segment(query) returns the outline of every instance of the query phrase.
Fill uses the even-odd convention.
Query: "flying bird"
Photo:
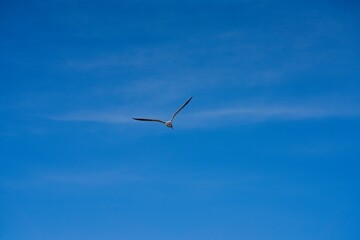
[[[185,102],[178,110],[174,113],[169,121],[164,121],[156,119],[140,118],[133,118],[134,120],[143,121],[148,121],[159,122],[165,124],[168,128],[172,128],[173,130],[173,126],[172,122],[176,115],[191,101],[192,97],[190,97],[190,99]]]

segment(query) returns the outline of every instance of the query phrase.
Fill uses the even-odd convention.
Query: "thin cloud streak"
[[[118,170],[104,170],[96,172],[68,173],[50,173],[37,175],[25,180],[24,179],[5,182],[4,185],[5,187],[14,188],[28,188],[50,186],[66,186],[70,185],[76,187],[91,187],[102,186],[119,185],[135,183],[147,181],[144,176],[139,173],[122,171]]]
[[[360,113],[359,109],[348,107],[339,107],[310,106],[290,105],[286,106],[278,105],[250,105],[246,106],[242,106],[226,107],[195,112],[196,108],[189,113],[185,112],[182,115],[183,120],[181,124],[183,126],[197,126],[206,123],[207,126],[214,124],[216,125],[219,121],[231,124],[234,121],[248,123],[252,123],[277,120],[284,121],[310,119],[332,118],[335,117],[344,118],[359,117]],[[134,117],[134,113],[100,112],[93,111],[89,112],[81,112],[47,117],[50,119],[57,121],[91,122],[122,124],[133,123],[132,117]],[[153,112],[151,116],[163,116],[163,114]],[[151,115],[146,113],[144,114],[149,116]]]
[[[315,108],[297,107],[275,106],[263,106],[259,107],[245,107],[225,108],[213,110],[205,111],[194,114],[195,117],[202,118],[213,118],[215,119],[225,117],[235,117],[240,118],[246,120],[251,120],[255,119],[259,120],[280,119],[293,119],[316,118],[320,118],[336,116],[340,116],[346,114],[343,112],[330,111],[327,109]]]
[[[259,106],[252,106],[248,107],[238,106],[225,108],[213,109],[190,114],[189,119],[193,126],[201,126],[204,124],[208,126],[214,124],[216,124],[220,122],[230,124],[234,122],[241,123],[257,123],[267,121],[286,121],[297,120],[314,119],[337,118],[345,118],[360,117],[360,111],[355,109],[342,107],[332,108],[320,106],[300,106],[296,105],[292,106],[270,105],[261,105]]]
[[[61,115],[56,115],[47,117],[48,119],[56,121],[60,121],[81,122],[90,122],[109,123],[127,123],[132,122],[131,115],[122,114],[118,113],[110,112],[104,112],[88,111],[90,112],[85,111],[81,111],[81,112],[65,114]]]
[[[120,171],[114,171],[108,171],[98,172],[83,174],[69,174],[47,175],[42,177],[41,181],[54,184],[66,184],[87,185],[105,185],[113,183],[127,183],[134,182],[143,181],[143,177],[139,175],[132,173],[124,173]]]
[[[112,170],[108,170],[76,172],[58,172],[38,174],[21,179],[11,180],[4,181],[1,185],[6,188],[19,190],[39,188],[44,189],[50,188],[59,190],[60,189],[77,189],[120,186],[130,186],[138,184],[149,187],[159,184],[166,187],[173,187],[177,188],[181,187],[186,192],[205,192],[210,192],[217,189],[224,189],[233,186],[240,187],[245,190],[249,190],[258,183],[266,180],[269,181],[269,177],[255,173],[251,173],[231,174],[222,172],[182,171],[167,168],[163,170],[156,169],[138,170],[122,170],[118,169]]]

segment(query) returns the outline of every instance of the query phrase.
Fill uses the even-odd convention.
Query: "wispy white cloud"
[[[218,189],[222,189],[235,186],[244,190],[247,190],[269,177],[256,173],[230,173],[218,169],[215,171],[196,171],[182,170],[165,167],[165,169],[142,168],[142,170],[128,169],[126,170],[122,169],[91,171],[73,172],[50,172],[34,174],[25,178],[20,179],[3,181],[0,186],[12,189],[22,190],[38,188],[45,189],[49,188],[64,191],[78,189],[104,187],[125,186],[140,184],[142,186],[163,186],[177,189],[181,188],[180,192],[194,193],[205,192],[209,193],[212,192],[216,193]]]
[[[11,181],[6,181],[2,184],[6,187],[13,188],[28,188],[50,186],[63,186],[86,187],[93,187],[102,186],[119,185],[128,184],[146,181],[145,176],[138,172],[131,171],[115,170],[98,170],[100,171],[68,172],[58,172],[42,173],[35,175],[30,176],[26,179],[15,180]]]
[[[292,106],[284,106],[278,105],[270,106],[243,106],[236,106],[231,108],[227,108],[213,109],[193,114],[192,116],[198,118],[207,118],[220,119],[224,117],[233,117],[238,119],[249,120],[263,120],[278,119],[289,120],[294,119],[317,118],[330,117],[335,116],[352,115],[352,113],[340,111],[335,111],[327,109],[316,107]]]
[[[109,171],[104,171],[83,173],[53,174],[44,175],[39,178],[41,182],[49,184],[66,184],[87,185],[98,185],[119,184],[135,182],[143,181],[144,177],[139,174],[131,172],[124,172],[117,170],[111,170]]]
[[[360,109],[354,106],[349,106],[314,104],[309,105],[291,104],[286,105],[278,104],[244,104],[231,105],[204,110],[195,107],[192,111],[184,111],[181,116],[183,119],[181,126],[186,127],[215,126],[221,123],[221,125],[231,125],[237,123],[255,123],[267,121],[285,121],[309,119],[334,118],[335,117],[341,118],[360,117]],[[110,112],[82,111],[80,112],[54,116],[50,116],[49,119],[59,121],[77,121],[90,122],[109,123],[128,124],[133,123],[134,112]],[[144,110],[143,117],[158,117],[161,119],[165,113],[154,112],[150,115],[148,110]]]
[[[301,120],[310,119],[339,118],[360,117],[360,109],[351,107],[340,107],[317,105],[273,105],[246,105],[244,104],[231,107],[227,107],[215,109],[211,109],[189,114],[188,117],[191,123],[195,126],[205,124],[206,126],[213,125],[217,125],[220,123],[224,125],[239,123],[255,123],[267,121],[282,121]]]
[[[47,118],[51,120],[58,121],[91,122],[112,123],[127,123],[131,121],[131,117],[130,114],[126,114],[114,112],[89,111],[78,111],[80,112],[76,112],[63,114],[48,116]]]

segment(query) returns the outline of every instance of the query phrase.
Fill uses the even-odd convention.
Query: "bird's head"
[[[173,130],[173,126],[171,121],[167,121],[165,124],[168,128],[172,128]]]

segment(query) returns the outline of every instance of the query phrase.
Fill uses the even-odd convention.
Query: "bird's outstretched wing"
[[[172,121],[179,112],[191,101],[192,97],[191,96],[189,100],[187,100],[187,102],[180,107],[173,115],[170,121]]]
[[[155,119],[140,118],[133,118],[134,120],[143,121],[148,121],[159,122],[165,124],[165,122],[161,120]]]

